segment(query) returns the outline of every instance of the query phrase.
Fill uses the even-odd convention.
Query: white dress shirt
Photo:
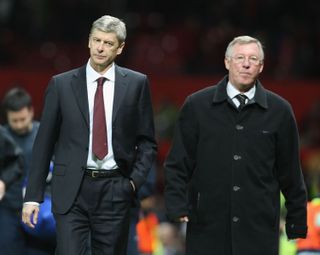
[[[115,67],[114,62],[112,65],[103,76],[103,77],[107,79],[104,83],[103,88],[104,106],[105,108],[106,120],[107,133],[108,149],[108,153],[104,159],[100,160],[96,158],[92,151],[92,136],[93,116],[94,100],[95,94],[97,87],[97,79],[102,77],[102,75],[96,72],[91,66],[89,60],[86,67],[87,92],[88,94],[89,116],[90,125],[89,142],[89,146],[87,162],[87,168],[92,169],[105,169],[109,170],[118,168],[114,158],[112,143],[112,116],[114,95],[115,79]]]
[[[240,106],[240,103],[236,97],[238,94],[242,94],[246,96],[248,98],[245,103],[248,103],[249,100],[253,99],[254,95],[255,95],[256,87],[255,85],[249,90],[244,93],[242,93],[233,85],[229,81],[227,85],[227,94],[232,100],[234,104],[238,107]]]

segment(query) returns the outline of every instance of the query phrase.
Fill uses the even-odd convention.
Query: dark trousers
[[[75,203],[67,214],[54,214],[57,228],[57,246],[56,255],[86,255],[91,253],[93,255],[126,255],[130,217],[130,209],[133,199],[133,191],[129,179],[123,177],[101,178],[94,178],[85,176]],[[88,251],[88,243],[91,244]]]
[[[5,207],[2,207],[0,202],[0,255],[25,255],[25,249],[24,234],[22,229],[21,220],[20,209],[19,211],[10,209]]]

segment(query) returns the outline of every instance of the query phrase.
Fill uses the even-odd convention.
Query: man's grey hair
[[[103,32],[110,33],[115,33],[120,43],[124,42],[126,38],[126,28],[125,23],[121,20],[115,17],[107,15],[105,15],[93,22],[90,32],[90,36],[92,34],[93,30],[97,29]]]
[[[264,52],[263,47],[260,41],[257,39],[256,38],[245,35],[243,36],[239,36],[234,38],[229,44],[226,50],[225,54],[225,58],[229,58],[232,57],[233,49],[234,45],[239,44],[243,44],[256,43],[259,49],[260,53],[260,61],[263,61],[264,59]]]

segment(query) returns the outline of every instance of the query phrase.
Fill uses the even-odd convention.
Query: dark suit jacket
[[[289,238],[305,237],[307,231],[306,220],[306,191],[300,166],[298,134],[293,112],[288,102],[279,96],[267,90],[258,82],[254,98],[240,112],[235,106],[227,94],[226,88],[229,77],[226,77],[215,86],[208,87],[189,96],[183,106],[177,123],[173,144],[165,163],[165,195],[168,215],[172,220],[184,215],[189,215],[187,231],[187,255],[209,255],[213,254],[226,255],[232,254],[237,255],[278,255],[280,204],[280,190],[285,195],[287,212],[286,221],[286,231]]]
[[[89,139],[89,115],[86,79],[86,65],[82,67],[54,76],[49,83],[46,93],[45,102],[39,129],[33,149],[33,156],[25,201],[42,202],[45,188],[45,180],[48,172],[50,160],[54,154],[54,166],[52,184],[52,203],[53,212],[60,213],[66,213],[73,203],[80,186],[87,162]],[[146,75],[124,68],[116,66],[115,71],[115,85],[112,124],[112,141],[115,159],[124,176],[132,179],[138,189],[143,184],[155,158],[156,150],[156,144],[154,136],[154,130],[153,115],[148,82]]]

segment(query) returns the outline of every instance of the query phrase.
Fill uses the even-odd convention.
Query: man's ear
[[[230,63],[228,59],[226,58],[224,59],[225,67],[228,71],[230,67]]]
[[[123,49],[125,45],[125,42],[122,42],[118,48],[117,51],[117,55],[120,55],[121,54]]]

